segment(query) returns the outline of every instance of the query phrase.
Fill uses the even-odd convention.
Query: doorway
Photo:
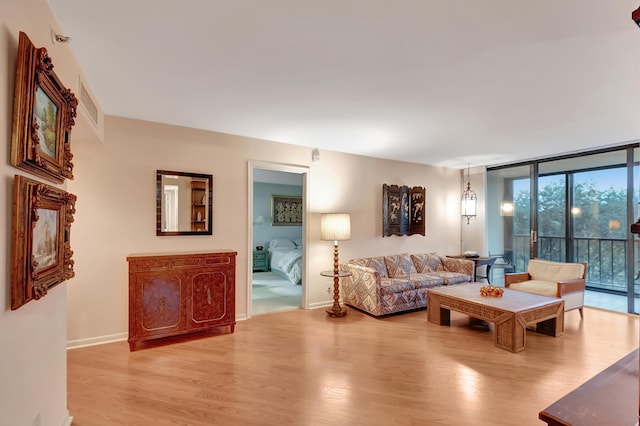
[[[254,315],[308,307],[306,279],[307,204],[307,180],[309,169],[303,166],[295,166],[276,163],[250,161],[249,166],[249,226],[248,239],[250,256],[248,264],[247,319]],[[285,203],[287,220],[283,222],[272,216],[283,199]]]

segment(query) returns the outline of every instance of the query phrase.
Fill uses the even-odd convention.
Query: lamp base
[[[348,311],[346,308],[339,306],[335,306],[335,305],[326,310],[327,314],[331,317],[343,317],[347,315]]]

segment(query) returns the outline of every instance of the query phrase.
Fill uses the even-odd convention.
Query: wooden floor
[[[585,308],[583,321],[576,310],[565,314],[565,335],[556,338],[527,331],[527,349],[519,353],[511,353],[494,347],[491,331],[485,332],[469,329],[468,317],[452,312],[452,327],[427,324],[425,310],[378,319],[353,310],[345,318],[329,319],[323,309],[290,311],[261,315],[237,324],[235,333],[215,335],[146,349],[131,353],[126,342],[69,350],[68,355],[68,405],[75,426],[128,425],[383,425],[387,426],[448,425],[539,425],[538,412],[638,347],[638,316]]]

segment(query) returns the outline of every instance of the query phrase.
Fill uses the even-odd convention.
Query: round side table
[[[332,317],[341,317],[345,316],[348,312],[347,308],[340,306],[339,301],[339,282],[340,278],[351,276],[352,274],[351,272],[347,272],[339,271],[337,273],[333,271],[323,271],[319,274],[326,277],[333,277],[334,285],[334,290],[333,294],[334,298],[334,302],[332,306],[326,310],[327,314]]]

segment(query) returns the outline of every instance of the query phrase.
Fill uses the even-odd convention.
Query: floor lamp
[[[338,241],[349,240],[351,236],[350,233],[350,215],[345,213],[330,213],[321,215],[321,240],[334,240],[334,258],[333,271],[329,271],[320,274],[324,276],[332,276],[334,283],[334,302],[331,308],[327,309],[328,315],[332,317],[341,317],[347,315],[347,309],[340,306],[339,301],[339,282],[341,275],[339,270],[338,249]]]

